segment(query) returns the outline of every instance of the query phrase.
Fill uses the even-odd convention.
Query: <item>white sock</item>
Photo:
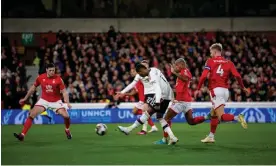
[[[128,127],[128,130],[131,131],[141,125],[142,124],[137,121],[139,120],[136,120],[132,125]],[[144,123],[148,120],[149,117],[147,112],[145,112],[145,114],[144,112],[140,118],[140,120],[143,124]]]
[[[142,129],[143,131],[147,131],[148,122],[146,121],[143,125]]]
[[[166,132],[167,132],[170,138],[174,138],[175,137],[172,131],[167,122],[163,119],[159,119],[159,121],[162,127],[166,126],[167,124],[167,127],[163,130]]]
[[[163,137],[162,140],[163,142],[167,142],[167,138]]]
[[[238,116],[234,116],[234,120],[238,121]]]
[[[214,138],[214,135],[211,131],[208,136]]]

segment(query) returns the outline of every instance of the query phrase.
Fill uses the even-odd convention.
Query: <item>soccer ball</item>
[[[100,136],[102,136],[106,134],[107,133],[107,129],[108,129],[106,125],[102,123],[98,123],[100,124],[97,124],[95,130],[97,135],[98,134]]]

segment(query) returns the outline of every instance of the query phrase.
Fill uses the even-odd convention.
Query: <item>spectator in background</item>
[[[130,75],[129,71],[135,67],[135,63],[143,59],[149,59],[151,65],[159,68],[165,75],[173,87],[175,78],[171,73],[168,64],[175,61],[175,59],[182,57],[186,60],[193,77],[190,87],[194,101],[209,101],[209,94],[206,84],[202,87],[200,92],[196,93],[195,89],[202,69],[203,64],[209,57],[209,48],[212,43],[219,42],[223,44],[224,52],[224,56],[234,62],[243,78],[245,86],[250,88],[251,94],[247,95],[240,91],[235,80],[230,80],[230,101],[276,101],[276,95],[275,89],[276,83],[276,61],[275,56],[276,50],[264,36],[251,33],[235,33],[219,32],[215,33],[203,32],[182,34],[172,33],[147,34],[141,33],[119,33],[111,26],[108,33],[79,34],[71,34],[70,32],[61,30],[57,33],[54,44],[43,43],[37,53],[40,60],[40,72],[44,71],[43,64],[50,62],[54,62],[58,67],[58,71],[63,78],[69,94],[70,101],[78,103],[83,102],[101,102],[108,103],[112,106],[116,102],[113,97],[115,92],[119,91],[133,79]],[[24,66],[20,61],[15,48],[11,47],[2,47],[2,80],[2,92],[5,108],[20,107],[9,102],[17,99],[17,95],[23,95],[27,89],[26,84],[26,76]],[[128,97],[119,102],[132,102],[136,101],[136,97]]]
[[[178,58],[182,57],[186,59],[193,76],[193,80],[191,84],[191,90],[195,101],[209,101],[209,93],[205,85],[199,93],[195,93],[195,88],[199,78],[199,74],[202,70],[203,63],[207,60],[209,52],[208,48],[212,43],[219,42],[223,44],[225,57],[232,60],[236,64],[239,71],[242,75],[246,86],[250,88],[253,93],[249,96],[239,91],[235,80],[231,80],[231,101],[266,101],[275,100],[275,94],[273,90],[275,87],[275,80],[267,78],[274,78],[276,69],[275,58],[268,40],[255,35],[251,33],[226,33],[222,32],[212,33],[204,32],[184,34],[172,34],[168,33],[154,34],[124,34],[115,32],[114,27],[111,26],[107,34],[99,33],[79,35],[73,35],[68,32],[59,31],[57,35],[57,41],[54,47],[46,45],[42,47],[43,52],[39,50],[40,56],[44,57],[44,61],[51,61],[57,63],[60,70],[69,89],[70,99],[75,102],[103,102],[110,103],[114,102],[113,96],[115,91],[119,91],[133,79],[129,73],[130,69],[134,67],[135,63],[143,59],[150,59],[152,66],[159,67],[164,73],[170,82],[173,84],[174,76],[172,75],[168,64]],[[126,98],[122,101],[135,101],[135,98]]]
[[[2,66],[1,67],[1,94],[3,103],[3,107],[1,108],[7,109],[22,108],[19,104],[19,99],[27,93],[27,82],[28,78],[26,76],[26,69],[22,62],[20,62],[20,57],[17,53],[16,47],[7,45],[3,45],[1,49],[2,50],[1,57]]]

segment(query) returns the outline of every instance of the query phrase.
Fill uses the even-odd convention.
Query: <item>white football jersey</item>
[[[145,95],[150,94],[155,94],[155,96],[156,102],[160,102],[161,98],[167,100],[172,100],[174,97],[174,95],[169,83],[163,74],[159,69],[153,67],[151,68],[150,69],[149,76],[143,77],[142,77],[138,74],[137,74],[132,82],[126,87],[121,91],[121,93],[125,93],[129,91],[134,87],[140,79],[144,86],[144,93]]]
[[[163,99],[170,100],[172,100],[173,94],[173,92],[171,88],[169,83],[163,74],[159,69],[153,67],[151,68],[150,69],[149,76],[143,77],[142,77],[138,74],[135,76],[134,81],[138,82],[140,79],[144,86],[144,94],[156,94],[156,86],[160,86],[161,90],[161,96],[159,96]]]

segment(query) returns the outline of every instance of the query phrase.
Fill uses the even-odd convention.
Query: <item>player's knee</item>
[[[65,119],[69,119],[69,117],[70,119],[69,114],[64,114],[63,117]]]
[[[37,116],[38,113],[39,112],[33,109],[31,111],[30,109],[29,116],[29,117],[34,118]]]
[[[59,109],[57,113],[59,114],[64,118],[69,118],[69,115],[67,111],[65,110],[67,109],[61,108],[63,109]]]
[[[168,122],[171,121],[172,118],[171,117],[166,115],[164,118],[164,120]]]
[[[62,116],[67,119],[71,118],[69,116],[69,115],[66,110],[64,110]]]

